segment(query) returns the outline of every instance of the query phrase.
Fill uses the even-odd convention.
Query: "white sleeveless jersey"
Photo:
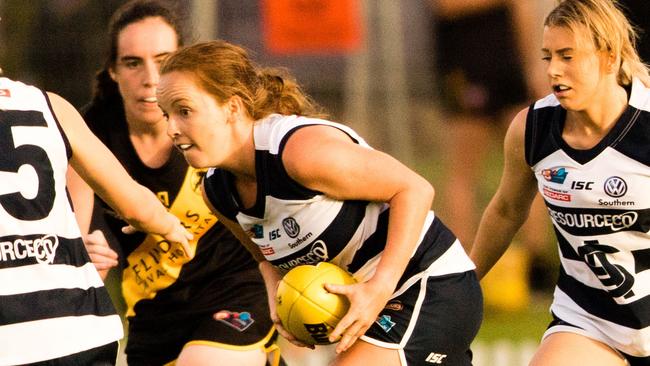
[[[633,356],[650,356],[650,105],[650,90],[636,80],[633,84],[628,107],[607,136],[596,146],[588,150],[576,150],[567,145],[561,137],[566,112],[553,95],[537,101],[528,112],[526,130],[526,158],[536,177],[539,191],[544,199],[558,239],[561,268],[551,309],[559,318],[580,328],[591,336]]]
[[[70,150],[67,140],[53,114],[46,94],[36,88],[0,77],[0,365],[23,364],[56,358],[114,342],[122,337],[122,326],[102,281],[88,257],[67,195],[65,178]]]
[[[373,275],[386,243],[389,208],[387,204],[362,201],[341,201],[332,199],[320,192],[311,190],[301,185],[288,176],[282,163],[281,154],[288,137],[299,128],[311,125],[330,125],[346,133],[357,143],[370,148],[355,132],[345,126],[324,120],[294,116],[271,115],[255,124],[254,137],[256,150],[257,198],[256,204],[250,209],[241,209],[231,175],[226,171],[213,169],[208,172],[205,183],[206,194],[216,209],[227,217],[238,222],[273,265],[285,271],[302,264],[313,264],[323,261],[335,263],[349,271],[360,281],[364,281]],[[452,233],[430,211],[420,234],[420,242],[413,252],[407,268],[398,285],[410,284],[409,278],[426,275],[441,275],[472,270],[474,266]]]

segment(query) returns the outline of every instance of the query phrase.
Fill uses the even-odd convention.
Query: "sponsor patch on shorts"
[[[386,310],[400,311],[403,309],[403,305],[399,300],[395,300],[397,301],[389,302],[385,307]]]
[[[377,318],[376,323],[387,333],[397,324],[391,320],[391,316],[386,315],[382,315]]]
[[[251,316],[249,312],[245,312],[237,313],[239,312],[222,311],[228,313],[228,317],[222,319],[218,319],[218,321],[222,322],[235,329],[241,332],[245,331],[249,327],[254,323],[254,319]]]

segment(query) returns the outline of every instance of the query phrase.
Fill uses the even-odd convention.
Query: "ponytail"
[[[253,100],[254,119],[258,119],[272,113],[277,113],[285,115],[297,115],[320,118],[327,118],[326,113],[308,96],[303,92],[297,82],[286,70],[279,68],[263,68],[258,71],[258,83]]]

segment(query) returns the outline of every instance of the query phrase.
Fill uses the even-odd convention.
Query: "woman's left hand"
[[[284,328],[277,313],[277,308],[276,301],[278,285],[282,278],[282,276],[275,267],[273,267],[267,260],[259,263],[259,268],[265,283],[267,291],[268,301],[271,320],[279,334],[291,343],[299,347],[305,347],[313,349],[316,348],[312,345],[309,345],[299,340],[292,334]]]
[[[329,292],[346,296],[350,302],[350,307],[348,311],[329,336],[329,341],[335,341],[340,338],[340,340],[336,348],[336,352],[339,353],[346,351],[358,338],[364,334],[367,330],[376,320],[378,315],[385,306],[389,299],[393,291],[384,284],[376,283],[372,279],[366,282],[348,285],[325,284],[325,288]]]

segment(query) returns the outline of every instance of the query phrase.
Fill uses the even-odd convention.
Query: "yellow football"
[[[326,262],[322,262],[315,265],[303,265],[295,267],[288,272],[279,283],[276,300],[277,312],[284,328],[304,343],[315,345],[330,344],[328,337],[341,318],[345,315],[350,305],[348,300],[345,296],[330,293],[325,290],[324,284],[352,284],[356,283],[355,279],[346,271],[336,265]]]

